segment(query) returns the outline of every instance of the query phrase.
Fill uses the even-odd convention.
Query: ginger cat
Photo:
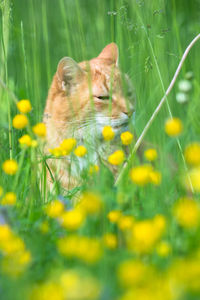
[[[63,140],[70,137],[75,137],[78,145],[84,144],[89,151],[87,159],[82,158],[78,158],[76,163],[70,161],[70,157],[67,156],[61,159],[49,159],[48,162],[50,168],[55,177],[60,181],[63,187],[68,189],[73,187],[80,182],[80,173],[82,169],[88,165],[88,163],[97,164],[99,159],[106,159],[109,154],[104,155],[106,146],[102,139],[102,130],[105,125],[111,125],[115,132],[116,136],[127,128],[129,120],[133,113],[133,104],[125,97],[122,87],[122,80],[120,71],[118,67],[118,47],[114,42],[105,47],[98,57],[94,58],[89,61],[84,61],[80,63],[76,63],[72,58],[66,57],[62,58],[58,65],[56,74],[54,75],[46,103],[43,120],[47,128],[47,143],[44,151],[48,154],[48,149],[58,147]],[[69,165],[71,164],[70,176],[69,174]]]

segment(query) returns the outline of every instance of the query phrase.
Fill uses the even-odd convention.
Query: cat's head
[[[123,83],[126,82],[130,93],[131,86],[129,80],[125,75],[123,79],[118,66],[118,46],[112,42],[103,49],[99,56],[89,61],[85,61],[77,64],[72,58],[65,57],[59,62],[49,94],[45,111],[45,113],[51,116],[51,120],[58,129],[62,129],[64,127],[72,129],[82,134],[83,129],[96,128],[100,132],[105,125],[110,125],[117,131],[127,125],[133,113],[134,109],[133,101],[130,101],[130,95],[124,94]]]

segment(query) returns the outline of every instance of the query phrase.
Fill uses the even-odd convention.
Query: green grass
[[[157,149],[159,157],[154,167],[162,173],[162,183],[158,186],[148,185],[140,188],[131,182],[128,169],[118,186],[114,186],[114,178],[108,168],[101,164],[99,174],[90,177],[86,176],[82,186],[63,193],[57,181],[54,193],[46,193],[46,175],[45,158],[38,148],[24,150],[19,147],[18,139],[27,131],[12,129],[12,119],[17,114],[16,99],[30,99],[33,108],[29,115],[30,127],[41,121],[49,86],[60,59],[67,55],[77,61],[88,60],[98,55],[105,45],[114,41],[119,46],[120,69],[129,76],[137,94],[135,133],[138,138],[165,92],[172,78],[186,47],[199,32],[200,1],[172,0],[137,1],[129,0],[28,0],[0,0],[0,80],[6,84],[7,90],[0,85],[0,145],[1,149],[0,166],[9,158],[13,158],[19,163],[19,170],[15,176],[6,175],[0,168],[0,183],[5,193],[12,191],[17,195],[17,204],[10,207],[0,204],[0,223],[6,222],[24,242],[31,255],[30,265],[19,275],[14,277],[4,269],[5,255],[0,250],[0,291],[3,299],[30,299],[29,295],[35,286],[53,282],[56,286],[56,297],[52,291],[45,297],[36,295],[32,299],[59,299],[60,274],[65,271],[73,270],[81,279],[88,278],[90,288],[96,284],[89,277],[98,281],[101,288],[100,296],[82,296],[83,283],[78,285],[78,296],[67,298],[71,300],[80,299],[124,300],[129,299],[198,299],[200,295],[200,286],[198,280],[200,272],[199,245],[200,230],[198,226],[188,229],[181,227],[173,215],[173,205],[180,197],[189,196],[194,197],[199,203],[199,193],[192,194],[186,190],[181,181],[185,168],[180,146],[183,151],[189,143],[200,140],[200,72],[199,63],[200,41],[193,47],[186,60],[176,83],[166,102],[157,116],[145,137],[145,143]],[[65,257],[59,252],[57,244],[61,236],[69,236],[71,232],[62,228],[57,221],[47,216],[44,209],[47,202],[62,196],[67,206],[73,206],[73,195],[87,189],[100,194],[105,208],[98,214],[87,218],[86,223],[75,232],[77,236],[95,237],[99,239],[106,233],[114,233],[118,239],[118,247],[114,250],[105,250],[100,260],[90,265],[83,259]],[[125,241],[126,236],[117,226],[108,222],[107,215],[110,210],[121,210],[124,215],[129,215],[138,220],[150,219],[161,213],[167,220],[166,230],[161,239],[170,243],[171,251],[167,257],[160,257],[154,249],[144,254],[129,249]],[[133,283],[127,288],[121,287],[117,278],[118,265],[126,259],[138,260],[148,268],[148,273],[143,273],[144,281],[138,279],[139,284]],[[184,129],[178,140],[167,136],[164,130],[165,120],[171,115],[180,118],[184,124]],[[176,101],[176,95],[179,91],[178,82],[186,77],[189,71],[193,72],[192,86],[187,103],[181,104]],[[134,156],[129,169],[139,164],[138,156]],[[44,222],[48,223],[49,231],[45,234],[40,228]],[[171,294],[164,289],[169,281]],[[145,290],[149,294],[146,298],[140,293]],[[3,242],[0,228],[0,249]],[[127,297],[126,292],[133,289],[132,294]],[[12,266],[9,270],[15,268],[15,261],[11,261]],[[182,264],[175,268],[180,259]]]

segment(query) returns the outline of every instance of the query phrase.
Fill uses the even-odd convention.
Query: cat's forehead
[[[101,82],[103,82],[107,85],[110,85],[110,81],[113,81],[114,85],[117,84],[119,85],[121,80],[120,72],[117,66],[112,64],[107,60],[101,59],[96,58],[89,61],[86,61],[79,63],[80,67],[85,71],[89,73],[94,84],[96,82],[97,84]]]

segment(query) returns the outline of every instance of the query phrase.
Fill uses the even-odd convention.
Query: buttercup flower
[[[76,139],[74,138],[67,138],[69,139],[64,139],[60,145],[60,149],[63,151],[63,155],[68,155],[73,149],[76,145]]]
[[[104,138],[104,140],[109,141],[113,139],[115,135],[115,133],[112,128],[112,127],[108,125],[109,126],[105,126],[102,131],[102,134]]]
[[[150,181],[152,183],[155,185],[160,185],[162,178],[162,176],[160,172],[158,171],[152,170],[149,175]]]
[[[127,145],[131,144],[131,143],[133,140],[133,134],[128,131],[124,132],[123,132],[120,137],[121,137],[122,144]]]
[[[149,165],[141,165],[136,167],[135,167],[131,169],[130,174],[131,180],[138,185],[143,186],[149,183],[150,181],[150,174],[153,170],[151,166]]]
[[[183,129],[183,125],[180,119],[176,118],[171,118],[167,120],[165,124],[165,131],[167,134],[168,135],[172,137],[176,137],[176,136],[180,135]]]
[[[104,233],[103,240],[105,247],[109,248],[110,249],[115,249],[117,246],[117,238],[115,234],[110,233],[106,233],[105,235]]]
[[[65,228],[69,230],[76,230],[81,227],[85,220],[85,215],[82,210],[78,209],[72,209],[74,210],[67,211],[62,214],[60,218],[61,225]]]
[[[102,200],[100,196],[94,193],[90,192],[86,192],[81,195],[78,205],[76,206],[81,209],[87,214],[96,214],[100,212],[103,206],[103,204]]]
[[[12,192],[7,192],[9,193],[6,193],[1,202],[3,206],[4,205],[13,205],[15,204],[17,199],[16,194]]]
[[[82,157],[86,155],[87,151],[88,150],[84,147],[86,146],[81,145],[79,146],[74,150],[74,154],[79,157]]]
[[[53,201],[46,206],[45,210],[47,215],[52,218],[56,218],[60,216],[61,216],[61,215],[64,211],[64,205],[61,201],[57,200],[55,200]]]
[[[116,151],[108,157],[108,160],[110,164],[115,165],[119,165],[124,161],[125,157],[124,152],[122,150],[118,150]]]
[[[185,183],[187,188],[190,189],[191,189],[190,185],[192,184],[194,191],[199,193],[200,191],[200,167],[196,167],[198,168],[193,168],[193,169],[189,171],[185,178]]]
[[[109,212],[107,216],[107,217],[111,223],[117,223],[122,214],[121,211],[117,210],[113,210]]]
[[[57,147],[53,149],[48,149],[51,154],[56,157],[59,157],[63,155],[63,152],[61,148],[59,147]]]
[[[40,137],[44,138],[46,135],[46,127],[44,123],[39,123],[35,125],[35,127],[34,125],[32,129],[35,134],[39,137]]]
[[[186,160],[188,164],[195,166],[200,165],[200,143],[195,142],[193,143],[192,143],[186,147],[184,155]]]
[[[17,114],[19,115],[16,115],[13,119],[12,123],[14,128],[18,129],[22,129],[26,127],[28,124],[28,119],[25,115],[21,114]]]
[[[158,155],[156,149],[150,148],[152,149],[147,149],[144,153],[145,158],[149,161],[153,161],[157,159]]]
[[[174,209],[174,215],[178,223],[182,226],[186,228],[190,228],[195,227],[198,225],[200,216],[200,209],[196,201],[192,199],[188,198],[182,198],[175,204]]]
[[[17,102],[17,106],[18,110],[22,113],[27,113],[31,111],[32,109],[32,108],[31,104],[29,100],[19,100],[21,101]]]
[[[20,138],[18,139],[19,143],[23,146],[27,146],[28,147],[32,146],[32,141],[31,137],[27,134],[24,135]]]
[[[171,248],[170,244],[164,241],[162,241],[157,245],[156,250],[157,254],[162,257],[166,257],[170,254],[171,250]]]
[[[12,159],[11,160],[7,160],[3,163],[2,167],[4,172],[9,175],[13,175],[17,172],[18,168],[18,165],[16,161]]]

